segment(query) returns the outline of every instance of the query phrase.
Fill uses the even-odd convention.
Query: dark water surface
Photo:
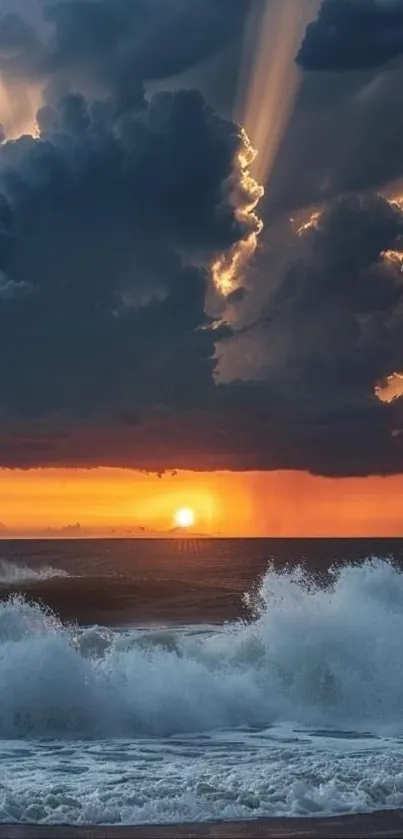
[[[189,624],[194,623],[217,623],[249,615],[243,594],[254,590],[272,562],[277,569],[300,565],[316,576],[325,578],[329,567],[363,562],[367,557],[391,558],[403,568],[403,540],[395,539],[291,539],[183,539],[161,540],[5,540],[0,543],[0,600],[18,592],[48,605],[64,620],[75,620],[84,625],[99,623],[115,626],[139,623]]]

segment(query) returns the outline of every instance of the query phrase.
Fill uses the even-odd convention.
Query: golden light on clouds
[[[240,242],[233,248],[229,254],[221,256],[212,266],[212,270],[214,285],[217,291],[222,295],[226,297],[238,287],[242,278],[242,273],[255,251],[257,246],[257,233],[252,233],[248,238]]]
[[[389,403],[399,398],[403,397],[403,373],[397,373],[395,372],[377,384],[375,388],[375,394],[380,401],[385,403]]]
[[[305,221],[298,227],[297,232],[300,237],[301,237],[308,231],[313,229],[317,229],[319,220],[322,213],[316,211],[310,215],[307,221]]]
[[[5,134],[8,139],[16,139],[25,134],[33,136],[37,136],[36,114],[42,103],[42,89],[37,85],[31,85],[19,83],[15,83],[12,85],[6,85],[0,77],[0,123],[4,126]]]
[[[247,229],[252,229],[252,232],[236,243],[228,252],[219,256],[212,266],[212,276],[214,285],[219,294],[226,297],[240,285],[244,269],[256,250],[258,236],[264,226],[255,211],[255,210],[265,191],[250,174],[249,167],[255,158],[256,154],[244,129],[242,135],[243,147],[239,153],[234,165],[234,173],[237,177],[233,180],[236,185],[233,198],[236,219]]]
[[[403,272],[403,252],[395,250],[388,250],[383,253],[384,258],[398,265],[401,271]]]
[[[253,5],[245,32],[243,65],[241,69],[235,117],[244,127],[258,153],[253,170],[258,181],[264,183],[267,189],[278,151],[288,126],[301,83],[302,75],[294,60],[302,41],[308,23],[314,19],[321,0],[263,0]]]
[[[240,168],[241,191],[252,198],[236,201],[236,216],[242,222],[255,221],[254,231],[234,246],[230,252],[218,258],[212,267],[213,282],[217,292],[226,297],[240,285],[245,268],[256,250],[263,225],[254,211],[268,186],[279,149],[289,123],[302,78],[301,72],[294,61],[309,22],[314,19],[321,0],[262,0],[252,6],[245,30],[243,59],[239,80],[237,100],[234,117],[244,130],[245,149],[240,152],[237,163]]]

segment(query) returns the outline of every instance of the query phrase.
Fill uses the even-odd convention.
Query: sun
[[[188,507],[184,507],[178,509],[175,513],[174,517],[175,523],[177,527],[186,529],[193,526],[195,522],[195,515],[194,510]]]

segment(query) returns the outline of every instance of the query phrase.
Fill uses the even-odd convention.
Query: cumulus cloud
[[[38,30],[37,21],[33,24],[12,10],[0,22],[0,67],[3,75],[10,79],[31,77],[47,81],[51,79],[70,85],[98,85],[108,90],[131,86],[134,78],[144,80],[169,76],[180,72],[201,60],[228,41],[229,37],[241,26],[249,0],[220,0],[219,4],[209,0],[110,0],[54,0],[43,7],[43,21],[50,29],[50,34],[45,26]]]
[[[320,194],[322,207],[303,225],[283,220],[269,228],[261,248],[243,277],[244,286],[222,300],[213,289],[214,266],[226,264],[260,232],[260,220],[250,210],[259,196],[242,163],[250,154],[241,128],[213,112],[196,90],[144,95],[146,80],[181,71],[237,34],[247,5],[239,0],[215,3],[204,0],[68,0],[51,4],[43,27],[21,17],[0,19],[0,67],[11,84],[36,77],[44,89],[44,101],[37,115],[37,136],[2,141],[0,153],[0,465],[12,467],[117,465],[160,471],[164,469],[307,469],[324,475],[386,473],[403,469],[401,400],[382,404],[374,387],[403,365],[401,342],[403,307],[402,259],[403,214],[401,204],[367,192],[337,198],[342,178],[324,193],[313,189],[321,165],[310,166],[308,183],[282,205],[302,206]],[[324,104],[303,86],[297,113],[323,113]],[[342,107],[363,91],[363,79],[349,90],[336,89]],[[357,188],[370,187],[374,163],[368,161]],[[401,165],[400,151],[396,148],[393,172]],[[207,313],[217,309],[222,320]]]
[[[66,96],[55,106],[42,108],[38,115],[39,138],[25,137],[4,144],[0,151],[0,266],[5,276],[3,287],[17,289],[29,285],[30,295],[21,296],[0,294],[0,332],[4,351],[0,358],[0,373],[3,383],[0,404],[3,414],[40,415],[60,409],[79,416],[96,410],[119,411],[134,405],[200,400],[213,388],[214,346],[225,328],[212,330],[204,308],[210,268],[216,257],[249,236],[257,223],[256,217],[238,216],[234,196],[242,171],[237,160],[246,142],[239,128],[213,114],[196,91],[157,95],[123,112],[114,99],[88,103],[80,93]],[[14,361],[10,369],[10,350]]]
[[[403,0],[323,0],[317,20],[309,26],[297,59],[299,64],[306,70],[344,71],[366,68],[380,67],[403,53]]]
[[[14,136],[31,129],[38,104],[43,96],[52,97],[79,91],[89,96],[117,95],[125,105],[136,100],[141,94],[143,86],[182,72],[213,55],[239,35],[250,0],[223,0],[218,4],[209,0],[96,0],[15,0],[0,0],[0,119],[6,124],[9,135]]]
[[[256,380],[253,389],[254,410],[261,416],[268,410],[272,427],[268,439],[286,461],[284,438],[287,428],[294,461],[312,470],[338,474],[371,471],[400,471],[403,465],[401,441],[393,436],[393,429],[401,425],[401,404],[381,405],[374,393],[375,384],[389,375],[391,371],[403,369],[402,333],[403,327],[403,289],[402,256],[403,213],[400,205],[375,194],[338,197],[300,227],[290,224],[286,232],[278,230],[268,255],[262,255],[250,294],[235,304],[238,327],[234,337],[222,339],[220,369],[226,371],[226,381],[239,365],[244,380]],[[268,450],[260,438],[262,453]]]
[[[401,207],[377,195],[368,194],[364,196],[349,196],[337,199],[298,231],[301,244],[300,259],[288,268],[270,303],[270,310],[275,313],[276,327],[280,321],[291,336],[289,360],[294,368],[294,375],[308,384],[312,394],[316,393],[319,400],[333,401],[333,394],[340,408],[343,402],[371,400],[373,383],[395,369],[400,369],[403,359],[400,333],[403,326],[403,283],[401,258],[391,250],[400,246],[403,229],[403,215]]]

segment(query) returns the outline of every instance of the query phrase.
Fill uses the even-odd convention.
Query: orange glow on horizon
[[[73,470],[61,469],[42,469],[29,471],[0,470],[0,502],[1,536],[81,536],[164,537],[175,534],[174,519],[176,511],[187,508],[194,512],[195,524],[190,531],[198,535],[231,537],[270,536],[284,537],[313,536],[403,536],[403,517],[401,511],[401,497],[403,490],[403,476],[338,479],[314,477],[307,473],[285,472],[259,473],[204,473],[182,472],[157,476],[120,469]],[[79,522],[81,528],[64,529]]]

